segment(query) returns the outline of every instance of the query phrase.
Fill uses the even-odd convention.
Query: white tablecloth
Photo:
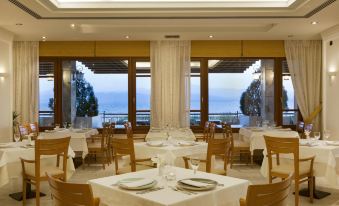
[[[264,135],[272,136],[277,137],[286,137],[299,138],[299,134],[296,132],[289,129],[267,129],[251,127],[252,128],[240,128],[239,133],[240,138],[246,142],[250,143],[250,150],[253,155],[253,151],[257,149],[265,149],[266,147],[264,137]]]
[[[184,166],[182,157],[187,156],[193,155],[202,159],[206,159],[207,149],[207,143],[203,142],[197,142],[196,145],[192,146],[175,146],[171,144],[168,143],[167,146],[159,147],[148,146],[146,142],[137,142],[139,143],[134,143],[136,158],[140,159],[147,158],[151,158],[156,156],[157,155],[164,155],[168,157],[172,157],[174,160],[174,164],[181,167]],[[213,166],[214,164],[214,160],[212,164]]]
[[[19,178],[21,184],[22,174],[22,169],[21,162],[19,158],[21,157],[25,159],[31,160],[35,160],[35,152],[34,148],[26,148],[20,147],[26,144],[22,142],[18,143],[10,143],[12,147],[6,148],[0,148],[0,187],[10,182],[14,178]],[[75,155],[72,149],[69,147],[69,158],[67,162],[67,177],[69,178],[75,172],[75,168],[72,159]],[[41,165],[51,165],[56,166],[56,156],[44,156],[41,161]],[[59,165],[62,166],[62,164]]]
[[[85,158],[88,153],[88,148],[86,139],[90,137],[99,133],[97,129],[82,129],[84,130],[78,129],[69,130],[71,129],[66,129],[64,130],[57,131],[51,132],[44,132],[39,135],[43,137],[41,138],[63,138],[61,137],[71,136],[70,145],[73,151],[80,152],[82,152],[82,157]]]
[[[89,180],[89,184],[91,184],[93,190],[94,196],[99,197],[101,201],[101,205],[116,206],[235,206],[239,205],[239,198],[246,196],[247,188],[249,184],[249,181],[230,177],[201,172],[198,171],[196,175],[193,175],[193,171],[175,167],[177,180],[194,177],[206,178],[214,180],[225,186],[219,186],[215,189],[211,191],[198,192],[198,194],[192,195],[183,194],[183,193],[175,191],[168,187],[164,189],[144,194],[138,194],[134,191],[129,191],[120,189],[116,186],[110,186],[121,179],[139,177],[160,179],[157,175],[159,170],[153,169],[146,170],[114,176],[91,180]]]
[[[192,141],[196,139],[194,134],[191,129],[181,129],[157,130],[151,129],[148,133],[146,137],[147,142],[148,141],[153,140],[165,140],[170,137],[174,139],[187,140],[192,140]]]
[[[339,146],[332,146],[328,145],[323,141],[318,141],[319,145],[310,147],[311,146],[300,146],[299,149],[300,158],[310,157],[315,155],[314,166],[314,175],[321,180],[323,184],[331,186],[339,186],[339,181],[338,177],[337,170],[339,171],[339,165],[337,165],[336,158],[339,158]],[[266,177],[268,176],[268,161],[266,155],[266,150],[264,150],[265,157],[261,169],[261,174]],[[292,163],[293,159],[293,155],[280,155],[280,163]]]

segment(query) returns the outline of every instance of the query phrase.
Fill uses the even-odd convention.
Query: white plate
[[[153,147],[161,147],[165,144],[164,143],[163,141],[150,141],[146,142],[147,145]]]
[[[136,187],[129,187],[123,184],[123,183],[127,183],[131,182],[138,181],[145,179],[146,178],[126,178],[128,179],[124,179],[117,182],[119,183],[117,183],[120,188],[128,190],[143,190],[151,188],[157,185],[157,181],[155,180],[154,180],[149,184],[144,185]]]
[[[196,145],[196,142],[192,141],[180,141],[179,140],[178,145],[183,146],[192,146]]]
[[[208,179],[200,178],[189,178],[187,179],[180,180],[177,182],[177,186],[183,189],[198,191],[203,191],[215,189],[218,184],[216,181]],[[204,187],[198,187],[191,185],[186,184],[182,182],[184,180],[189,180],[204,183],[208,184]]]

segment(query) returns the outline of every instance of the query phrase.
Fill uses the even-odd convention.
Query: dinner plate
[[[210,179],[200,178],[189,178],[181,180],[180,180],[177,182],[177,186],[183,189],[191,190],[196,191],[204,191],[211,190],[216,188],[218,184],[216,181]],[[205,186],[196,186],[185,183],[182,181],[186,181],[184,180],[188,180],[200,183],[204,183],[207,185]]]
[[[196,142],[192,141],[180,141],[179,140],[178,145],[183,146],[192,146],[196,145]]]
[[[164,146],[164,142],[162,141],[150,141],[146,142],[147,145],[153,147],[160,147]]]
[[[143,190],[151,188],[157,185],[157,181],[155,180],[154,179],[151,183],[139,186],[133,187],[129,187],[123,183],[130,183],[143,180],[146,178],[128,178],[126,179],[125,179],[118,181],[117,185],[121,188],[123,189],[130,190]]]

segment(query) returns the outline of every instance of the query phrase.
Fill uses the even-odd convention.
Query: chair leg
[[[230,163],[230,167],[232,170],[233,164],[234,155],[232,151],[230,158],[231,159]]]
[[[25,177],[23,177],[23,183],[22,181],[23,186],[22,184],[23,188],[23,195],[22,193],[23,197],[23,206],[25,206],[26,202],[26,194],[27,188],[26,190],[27,183],[26,185]]]
[[[308,178],[309,184],[309,190],[310,198],[310,202],[313,203],[313,200],[314,196],[313,198],[314,190],[314,186],[315,184],[314,177],[312,176]]]
[[[295,181],[295,206],[298,206],[299,204],[299,181]]]
[[[36,182],[36,206],[40,206],[40,182],[38,179]]]

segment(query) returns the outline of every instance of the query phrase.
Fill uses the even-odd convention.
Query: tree
[[[249,87],[242,94],[240,100],[240,109],[243,114],[247,116],[261,116],[261,109],[262,93],[261,80],[259,79],[257,80],[253,80]],[[283,87],[282,96],[282,101],[283,99],[282,105],[283,109],[288,109],[287,101],[288,101],[287,91]]]
[[[81,72],[77,71],[76,74],[76,78],[75,82],[76,86],[76,115],[79,117],[83,117],[88,116],[90,117],[99,115],[98,114],[98,101],[94,93],[93,88],[84,78],[84,74]]]
[[[54,98],[50,98],[48,103],[48,107],[53,111],[54,111]]]

